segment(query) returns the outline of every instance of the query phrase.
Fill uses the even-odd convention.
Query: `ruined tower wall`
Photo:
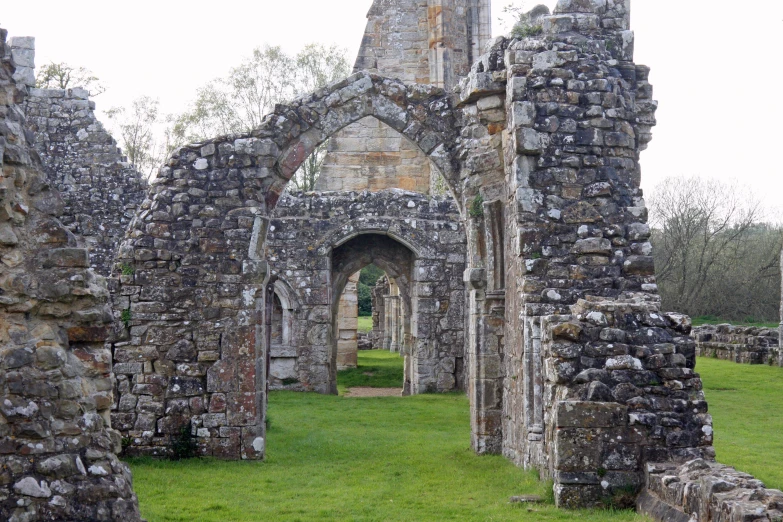
[[[89,269],[88,252],[58,218],[65,208],[59,194],[50,186],[33,145],[33,136],[26,128],[23,107],[28,88],[14,79],[30,78],[23,68],[15,69],[6,31],[0,28],[0,166],[2,170],[0,198],[0,316],[0,510],[0,519],[9,521],[52,520],[85,520],[140,521],[137,499],[133,493],[129,468],[116,458],[121,436],[110,428],[109,415],[112,403],[111,355],[105,344],[112,329],[106,280]],[[29,49],[29,45],[16,45],[16,49]]]
[[[400,79],[406,83],[434,84],[440,87],[450,88],[468,72],[473,58],[490,38],[490,5],[488,0],[375,0],[368,14],[368,23],[355,66],[355,71],[366,70],[379,72],[385,76]],[[433,185],[445,189],[437,171],[433,171],[426,157],[411,143],[388,126],[373,118],[367,118],[344,129],[329,142],[316,189],[322,191],[374,191],[396,188],[429,194]]]
[[[146,194],[147,182],[124,158],[115,141],[96,118],[95,105],[86,90],[77,87],[64,90],[30,88],[24,107],[29,129],[35,133],[35,147],[40,155],[50,182],[62,195],[65,207],[61,220],[68,228],[82,239],[90,250],[90,266],[103,275],[110,275],[116,250],[133,215]],[[24,53],[29,61],[34,53],[32,38],[26,38]]]

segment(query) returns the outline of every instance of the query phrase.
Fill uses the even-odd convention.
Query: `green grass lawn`
[[[366,333],[371,331],[373,325],[372,321],[372,317],[368,316],[358,316],[358,332],[362,332]]]
[[[646,521],[632,512],[585,511],[575,512],[557,510],[552,504],[551,485],[539,482],[536,473],[521,470],[501,456],[477,456],[470,450],[469,405],[464,394],[424,395],[409,397],[354,398],[287,392],[272,392],[269,401],[270,427],[267,438],[267,460],[263,462],[223,462],[205,458],[176,462],[143,459],[130,461],[143,516],[151,522],[174,521],[202,522],[261,521],[584,521]],[[397,354],[360,352],[360,364],[383,368],[393,360],[401,377],[401,359]],[[547,498],[545,504],[526,506],[508,503],[510,495],[537,494]],[[340,386],[345,386],[345,374],[340,374]]]
[[[358,351],[358,367],[337,372],[338,390],[341,395],[347,387],[364,387],[387,388],[397,387],[402,389],[403,383],[403,358],[400,354],[382,350]]]
[[[754,475],[771,488],[783,489],[783,467],[781,463],[783,454],[783,368],[758,365],[747,365],[703,357],[697,360],[697,371],[702,376],[705,394],[714,420],[715,438],[714,443],[719,461]]]

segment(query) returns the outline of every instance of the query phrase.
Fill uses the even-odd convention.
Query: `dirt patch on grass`
[[[381,388],[359,387],[354,387],[346,389],[345,397],[377,397],[398,396],[402,396],[402,388]]]

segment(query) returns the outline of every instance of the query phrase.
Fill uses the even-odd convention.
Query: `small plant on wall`
[[[176,461],[197,457],[198,447],[196,439],[192,433],[192,424],[189,422],[179,428],[177,432],[170,437],[170,446],[171,448],[170,459]]]
[[[479,218],[484,216],[484,212],[483,205],[484,201],[483,197],[479,194],[473,200],[470,206],[469,211],[469,216],[475,218]]]

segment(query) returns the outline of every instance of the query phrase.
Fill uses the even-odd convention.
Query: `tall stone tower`
[[[354,70],[369,70],[410,83],[430,84],[450,89],[465,75],[491,36],[490,0],[375,0],[368,14],[368,22]],[[377,119],[369,117],[347,127],[330,141],[316,189],[320,191],[380,190],[398,188],[423,193],[430,193],[432,184],[436,184],[439,174],[432,172],[428,159],[401,135]]]

